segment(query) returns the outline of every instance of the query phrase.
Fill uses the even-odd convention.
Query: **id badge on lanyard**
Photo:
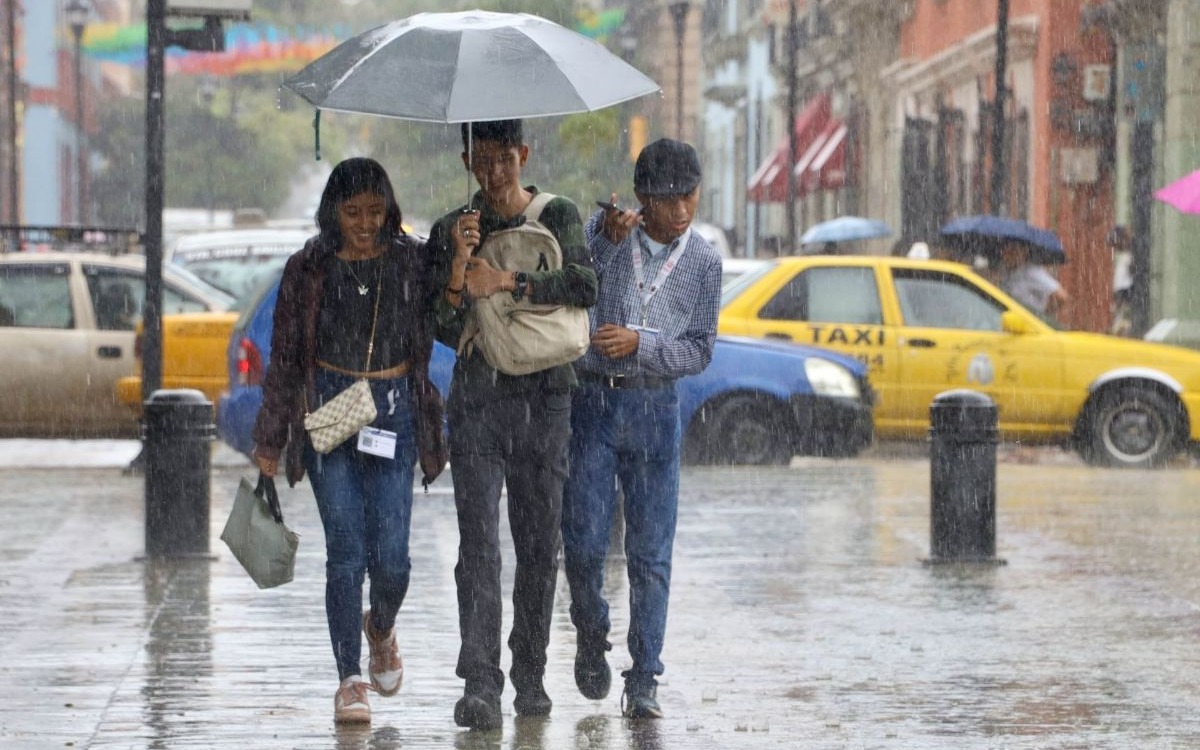
[[[682,241],[686,234],[678,238],[672,243],[668,257],[659,270],[649,288],[646,288],[644,276],[644,261],[642,255],[642,251],[649,253],[649,249],[645,242],[644,233],[639,227],[636,246],[631,245],[631,257],[637,290],[641,300],[640,317],[637,325],[631,327],[649,330],[657,330],[649,328],[648,319],[650,305],[654,296],[663,285],[677,264],[684,250],[686,244]]]

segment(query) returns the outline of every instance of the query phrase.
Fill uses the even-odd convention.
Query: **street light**
[[[635,162],[646,141],[647,122],[644,115],[638,114],[632,102],[627,102],[622,105],[622,120],[625,126],[625,135],[624,146],[630,162]],[[631,65],[635,64],[639,40],[638,33],[630,16],[627,16],[614,37],[622,60]]]
[[[684,140],[684,95],[683,91],[684,83],[684,51],[686,24],[690,3],[686,1],[675,2],[668,6],[674,22],[677,45],[676,98],[677,140]]]
[[[1005,110],[1008,40],[1009,0],[997,0],[996,50],[995,55],[995,98],[991,150],[992,160],[989,195],[989,212],[993,215],[1004,215],[1007,210],[1006,182],[1005,135]]]
[[[73,57],[73,78],[76,136],[76,220],[81,226],[85,221],[84,196],[84,174],[86,167],[86,155],[84,145],[86,136],[83,113],[83,91],[81,65],[81,40],[90,15],[90,7],[86,0],[69,0],[64,10],[66,19],[72,32],[74,44]]]
[[[215,201],[213,189],[213,165],[214,159],[206,159],[206,173],[205,194],[206,206],[208,213],[208,222],[209,228],[213,228],[215,221]],[[217,85],[211,76],[206,76],[200,83],[199,95],[205,109],[205,115],[213,117],[212,108],[217,89]]]

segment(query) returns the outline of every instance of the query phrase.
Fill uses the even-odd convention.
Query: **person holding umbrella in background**
[[[1028,245],[1019,241],[1007,241],[1001,247],[999,256],[1000,262],[999,286],[1008,294],[1034,312],[1060,321],[1065,317],[1070,298],[1056,278],[1043,265],[1033,262],[1030,257],[1031,253]]]
[[[591,347],[575,364],[581,382],[573,401],[569,475],[563,509],[564,559],[572,600],[569,614],[578,633],[574,675],[580,693],[593,700],[607,696],[612,678],[606,659],[610,621],[602,586],[619,480],[624,493],[625,539],[630,597],[628,647],[634,664],[625,673],[622,713],[630,719],[659,718],[663,715],[656,694],[666,624],[679,488],[680,415],[675,383],[678,378],[702,372],[711,361],[716,337],[721,285],[721,257],[690,225],[699,202],[701,170],[696,151],[686,143],[664,138],[644,147],[635,164],[634,191],[641,209],[621,210],[613,204],[592,216],[585,228],[600,283],[599,301],[591,313]]]
[[[519,716],[544,716],[553,706],[542,685],[557,574],[563,485],[566,476],[572,390],[577,380],[569,363],[524,375],[507,375],[492,367],[478,349],[461,352],[454,370],[448,406],[454,486],[460,536],[459,557],[455,572],[458,593],[461,645],[456,674],[465,680],[464,696],[455,705],[454,718],[459,726],[490,730],[501,726],[500,696],[505,682],[501,668],[501,563],[498,508],[502,486],[507,485],[509,519],[516,551],[513,628],[508,642],[512,653],[511,680],[516,692],[514,707]],[[525,223],[525,211],[541,191],[521,184],[521,172],[530,154],[518,119],[464,124],[462,159],[481,187],[466,207],[452,211],[434,225],[428,241],[438,287],[438,339],[458,349],[470,301],[503,292],[537,302],[590,308],[596,301],[597,280],[585,245],[581,218],[573,201],[559,196],[548,201],[536,218],[555,238],[563,255],[561,270],[523,273],[499,270],[473,253],[494,232]]]

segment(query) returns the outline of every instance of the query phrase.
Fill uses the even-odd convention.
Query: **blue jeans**
[[[407,592],[411,566],[409,543],[416,451],[410,377],[369,381],[378,412],[373,426],[397,433],[397,440],[394,460],[358,452],[356,435],[327,454],[318,454],[308,445],[303,458],[322,520],[326,544],[326,610],[332,646],[340,680],[360,673],[363,590],[364,576],[371,578],[369,595],[372,626],[378,633],[391,629]],[[322,403],[353,384],[354,378],[318,368],[315,386]]]
[[[678,498],[680,421],[678,399],[674,389],[610,389],[586,382],[576,392],[572,406],[572,435],[569,454],[570,470],[563,501],[563,535],[565,566],[571,594],[570,615],[580,641],[592,644],[606,639],[610,628],[609,607],[602,594],[604,566],[616,504],[617,479],[624,492],[625,544],[630,592],[630,623],[627,645],[634,664],[626,676],[629,680],[652,680],[664,670],[660,657],[665,633]]]

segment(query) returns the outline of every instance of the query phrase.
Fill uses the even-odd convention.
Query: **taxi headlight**
[[[849,370],[840,365],[825,359],[811,357],[805,360],[805,372],[813,390],[818,395],[825,396],[855,398],[860,398],[860,391],[858,383]]]

